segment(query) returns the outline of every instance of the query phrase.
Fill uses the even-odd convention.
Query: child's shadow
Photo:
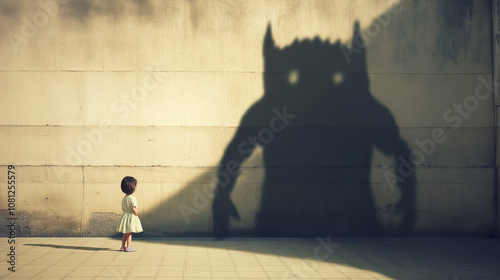
[[[95,247],[75,246],[60,245],[54,244],[24,244],[22,245],[28,246],[47,247],[59,249],[81,250],[88,251],[117,251],[119,250],[108,248]]]

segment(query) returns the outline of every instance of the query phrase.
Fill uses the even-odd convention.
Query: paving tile
[[[129,275],[129,276],[136,277],[153,277],[156,275],[158,268],[159,267],[143,266],[134,266],[132,270]]]
[[[58,263],[54,264],[56,265],[52,265],[47,268],[47,270],[62,271],[72,271],[78,267],[78,265],[77,264],[69,265],[61,265]]]
[[[68,273],[69,275],[69,271],[59,270],[48,270],[50,269],[43,271],[36,275],[36,277],[37,279],[43,277],[62,277],[67,275]]]
[[[211,271],[219,271],[223,272],[232,271],[236,271],[236,266],[232,265],[211,265],[210,268]]]
[[[148,258],[140,258],[136,263],[136,265],[143,266],[158,266],[163,263],[163,259],[161,258],[152,259]]]
[[[124,277],[128,276],[132,268],[131,266],[108,266],[103,269],[103,270],[99,272],[98,277],[114,277],[118,279],[122,277]]]
[[[132,261],[112,261],[107,265],[112,266],[132,266],[136,264],[136,262]]]
[[[160,270],[158,272],[157,277],[181,277],[184,275],[184,271],[182,270],[163,270],[161,267]]]
[[[316,272],[312,270],[306,270],[303,269],[294,271],[293,272],[298,278],[303,279],[322,279],[323,277],[323,276]]]
[[[67,274],[68,277],[87,277],[96,276],[106,267],[104,266],[80,266],[75,269]]]
[[[238,265],[237,264],[236,269],[238,272],[253,271],[264,271],[264,268],[260,265]]]
[[[113,261],[110,259],[103,260],[97,259],[89,259],[91,260],[86,260],[81,263],[82,266],[90,266],[103,265],[107,265]]]
[[[61,279],[68,280],[87,280],[94,279],[94,277],[90,277],[76,276],[67,276]]]
[[[184,271],[184,278],[211,278],[211,272],[209,271]]]
[[[266,274],[271,278],[285,278],[287,274],[288,275],[292,275],[294,278],[295,276],[292,272],[288,270],[289,271],[266,271]]]
[[[268,275],[263,271],[238,271],[239,277],[242,278],[256,278],[267,279],[268,277]]]
[[[264,265],[262,266],[265,271],[288,271],[290,270],[288,266],[284,265]]]
[[[212,271],[212,273],[211,274],[214,279],[224,278],[228,278],[235,279],[239,278],[239,274],[235,271]]]
[[[344,271],[342,273],[352,279],[374,279],[376,278],[372,275],[366,272],[348,272]]]
[[[0,279],[118,279],[171,279],[337,279],[406,279],[410,280],[441,279],[496,279],[500,272],[496,265],[500,262],[500,243],[495,240],[477,239],[427,238],[399,239],[383,238],[376,239],[362,238],[335,239],[343,245],[336,249],[324,260],[314,258],[314,250],[317,246],[316,239],[278,238],[237,238],[214,242],[208,238],[145,239],[141,240],[134,240],[134,247],[139,247],[139,252],[127,253],[119,252],[114,250],[119,241],[115,239],[103,238],[19,238],[17,272],[0,271]]]
[[[16,277],[16,278],[20,277],[24,277],[27,278],[32,277],[40,273],[47,268],[45,267],[47,266],[27,266],[16,269],[16,267],[15,272],[8,273],[7,276],[12,277]]]
[[[190,265],[186,266],[185,271],[210,271],[211,266],[209,265],[197,265],[189,266]]]
[[[159,267],[160,272],[162,270],[166,270],[170,271],[174,270],[178,271],[176,270],[184,271],[185,269],[186,268],[182,265],[180,266],[174,265],[163,265]]]
[[[164,259],[161,264],[160,266],[183,266],[185,265],[185,261],[175,261]]]

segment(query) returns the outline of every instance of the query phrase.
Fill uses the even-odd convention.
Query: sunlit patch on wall
[[[344,80],[344,74],[341,72],[335,72],[332,76],[332,80],[334,85],[338,86],[342,84]]]
[[[288,74],[288,81],[290,85],[296,85],[299,79],[299,74],[298,70],[294,69],[292,69]]]

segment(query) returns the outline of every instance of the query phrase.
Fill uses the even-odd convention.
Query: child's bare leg
[[[127,248],[131,247],[132,233],[131,231],[129,234],[128,232],[127,241]]]
[[[120,247],[125,248],[125,243],[127,240],[127,234],[125,233],[123,233],[122,240],[122,246]]]

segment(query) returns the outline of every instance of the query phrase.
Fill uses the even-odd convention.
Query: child
[[[132,194],[135,190],[138,181],[134,178],[129,176],[127,176],[122,179],[121,185],[121,189],[126,195],[122,200],[122,210],[124,211],[121,216],[121,218],[116,229],[117,232],[123,232],[122,241],[122,246],[119,250],[127,252],[135,251],[137,250],[129,245],[131,245],[132,233],[142,232],[143,230],[140,220],[137,213],[137,200]],[[125,248],[125,241],[128,244]]]

